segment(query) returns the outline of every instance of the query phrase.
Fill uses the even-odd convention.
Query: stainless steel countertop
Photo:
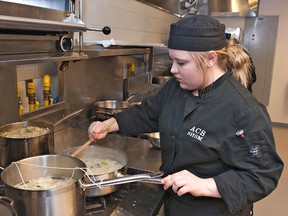
[[[133,168],[137,169],[157,172],[161,164],[161,150],[153,147],[148,140],[144,139],[129,137],[124,137],[117,134],[108,134],[106,138],[93,143],[91,144],[117,149],[126,152],[128,159],[128,168]],[[157,215],[162,204],[162,200],[164,193],[164,191],[161,185],[151,184],[141,182],[137,182],[135,186],[116,207],[112,211],[114,212],[109,211],[97,214],[102,216],[106,215],[129,216],[134,216]],[[88,140],[87,128],[69,127],[55,132],[54,140],[55,144],[55,152],[60,153],[64,150],[73,147],[81,145]]]

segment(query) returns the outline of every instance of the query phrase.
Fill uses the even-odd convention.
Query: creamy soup
[[[32,138],[40,136],[45,134],[49,132],[49,128],[44,128],[32,126],[27,126],[29,127],[22,128],[18,128],[12,129],[8,131],[0,133],[0,136],[8,138]]]
[[[41,177],[29,180],[24,183],[22,182],[14,186],[16,187],[16,188],[28,190],[47,190],[51,189],[68,185],[74,182],[75,182],[75,180],[70,178],[71,177],[57,177],[57,178],[47,176],[49,177]]]
[[[81,159],[86,165],[88,170],[92,172],[93,175],[103,174],[110,173],[116,171],[120,169],[125,165],[117,161],[109,159],[94,158],[88,159],[82,159],[81,157]],[[90,174],[89,171],[88,174]]]

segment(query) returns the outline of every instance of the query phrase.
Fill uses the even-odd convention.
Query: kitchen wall
[[[179,18],[175,16],[159,10],[135,0],[85,0],[83,3],[83,19],[87,26],[92,26],[101,28],[106,25],[111,27],[112,31],[110,35],[107,36],[98,32],[88,32],[84,33],[84,41],[107,40],[113,39],[122,44],[128,42],[132,44],[138,43],[145,44],[161,44],[166,43],[169,31],[170,23],[175,22]]]
[[[177,21],[179,18],[175,16],[144,4],[135,0],[103,0],[87,0],[83,2],[83,18],[87,26],[92,26],[101,28],[105,25],[110,26],[112,30],[111,34],[107,36],[96,32],[88,32],[84,33],[84,41],[107,40],[113,39],[120,44],[130,43],[133,44],[166,44],[169,31],[170,23]],[[285,52],[288,30],[287,28],[288,14],[286,10],[288,7],[288,1],[282,0],[278,0],[277,3],[269,0],[260,0],[260,6],[259,15],[265,16],[274,15],[279,16],[279,21],[276,50],[270,98],[269,106],[268,108],[272,121],[278,123],[288,124],[288,77],[285,66]],[[218,18],[229,27],[244,27],[244,18]]]

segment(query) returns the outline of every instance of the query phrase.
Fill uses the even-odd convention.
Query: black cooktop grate
[[[130,183],[132,184],[125,184],[118,188],[120,189],[116,191],[115,192],[108,195],[97,197],[86,197],[86,216],[103,216],[110,215],[114,210],[117,206],[125,197],[134,186],[136,184]]]

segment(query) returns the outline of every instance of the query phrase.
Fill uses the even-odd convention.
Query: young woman
[[[162,163],[160,169],[166,173],[162,183],[168,198],[165,202],[165,216],[189,216],[194,215],[198,216],[253,215],[252,204],[265,197],[274,190],[282,173],[283,163],[276,152],[271,123],[267,110],[247,89],[250,78],[249,65],[244,62],[242,45],[226,42],[225,33],[225,26],[217,20],[207,16],[199,15],[183,19],[171,25],[168,46],[173,63],[171,70],[174,76],[157,94],[143,101],[140,105],[118,114],[112,119],[102,122],[93,122],[88,129],[88,133],[91,140],[101,139],[106,136],[107,132],[118,131],[124,135],[132,135],[159,131],[161,139]],[[113,120],[117,120],[107,131],[101,132],[103,127]]]

